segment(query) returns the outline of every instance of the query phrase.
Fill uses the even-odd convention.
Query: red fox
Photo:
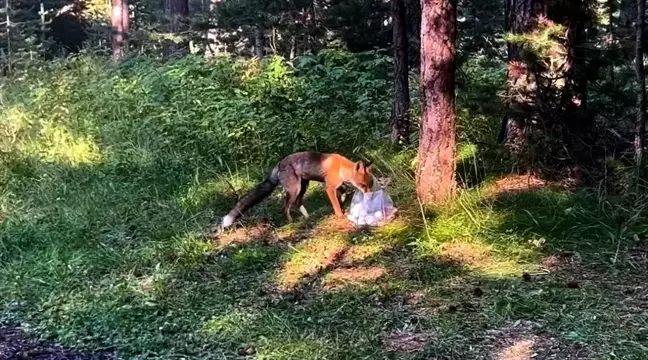
[[[356,188],[363,192],[369,192],[372,179],[371,170],[371,163],[364,164],[362,161],[354,162],[339,154],[330,154],[314,152],[299,152],[286,156],[272,169],[269,176],[262,182],[249,191],[232,209],[222,220],[222,229],[231,225],[246,211],[257,204],[270,195],[279,184],[285,189],[286,193],[283,211],[288,222],[292,222],[291,209],[296,204],[304,217],[308,217],[308,213],[304,207],[302,202],[310,181],[324,182],[327,195],[332,205],[336,216],[344,216],[337,195],[337,190],[345,182],[350,183]]]

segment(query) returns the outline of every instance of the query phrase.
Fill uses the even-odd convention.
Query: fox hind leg
[[[305,217],[303,218],[308,218],[309,216],[308,212],[304,206],[303,205],[303,198],[308,188],[309,184],[309,180],[302,179],[301,182],[301,187],[298,195],[296,201],[296,203],[299,208],[300,213]]]
[[[282,185],[286,192],[284,204],[283,209],[284,214],[288,222],[292,222],[291,210],[295,203],[297,202],[299,194],[301,190],[301,184],[299,179],[296,174],[292,173],[284,173],[280,175],[280,181]]]

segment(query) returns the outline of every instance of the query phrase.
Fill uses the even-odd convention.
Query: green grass
[[[643,214],[625,219],[619,205],[587,192],[571,193],[542,189],[500,194],[489,189],[490,183],[466,191],[450,206],[429,216],[426,230],[412,203],[397,222],[375,232],[352,231],[328,218],[331,211],[319,187],[312,190],[307,201],[316,218],[306,223],[282,225],[277,197],[252,212],[252,216],[268,216],[279,225],[277,232],[222,235],[234,239],[226,245],[202,236],[234,201],[228,182],[243,187],[253,184],[240,177],[215,176],[207,162],[198,167],[202,173],[160,164],[152,169],[127,172],[93,165],[19,163],[5,171],[2,204],[0,285],[2,318],[18,321],[36,336],[52,338],[69,346],[112,349],[125,358],[238,358],[241,349],[250,349],[258,359],[352,359],[445,357],[450,358],[485,358],[506,345],[505,336],[518,337],[520,330],[493,338],[488,335],[521,320],[538,324],[540,337],[555,337],[568,354],[582,347],[594,358],[641,358],[645,354],[646,312],[636,312],[645,302],[645,263],[637,263],[641,253],[631,249],[644,235]],[[392,333],[423,334],[427,342],[420,352],[387,354],[383,341]],[[577,252],[565,266],[547,274],[538,273],[543,258],[561,252]],[[525,271],[533,274],[530,283],[520,277]],[[565,285],[575,279],[581,287],[573,289]]]
[[[123,359],[236,359],[245,357],[265,359],[503,359],[514,349],[562,359],[644,359],[647,352],[648,329],[646,274],[647,198],[640,190],[615,197],[595,188],[571,192],[544,187],[515,190],[487,177],[476,146],[461,147],[458,178],[466,185],[455,200],[443,208],[425,210],[425,219],[413,196],[411,173],[414,150],[396,154],[368,148],[380,142],[389,104],[384,81],[366,76],[361,84],[355,75],[340,79],[347,66],[333,67],[332,74],[307,73],[308,78],[275,76],[271,67],[247,79],[250,64],[228,62],[206,65],[192,60],[170,65],[151,65],[142,60],[115,68],[82,59],[53,66],[46,80],[34,75],[8,85],[1,95],[0,149],[0,321],[21,324],[32,336],[72,347],[111,350]],[[358,230],[329,218],[332,211],[320,187],[312,187],[305,202],[313,218],[285,225],[278,194],[252,210],[245,226],[216,238],[205,235],[236,201],[236,197],[260,178],[278,154],[304,148],[315,137],[350,154],[360,134],[356,129],[370,127],[377,130],[366,136],[364,151],[379,168],[394,177],[391,192],[402,215],[393,223],[376,231]],[[288,136],[275,135],[289,128]]]

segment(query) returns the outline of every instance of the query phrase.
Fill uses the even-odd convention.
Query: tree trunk
[[[265,54],[265,41],[264,32],[262,28],[260,27],[256,27],[255,30],[254,35],[255,43],[254,47],[255,51],[255,56],[260,59],[264,58]]]
[[[215,19],[213,15],[219,4],[221,0],[207,0],[208,4],[209,19],[210,19],[209,27],[206,33],[207,45],[205,55],[207,58],[216,56],[221,53],[222,49],[222,45],[218,38],[219,33]]]
[[[621,25],[627,32],[631,32],[630,30],[634,22],[637,18],[637,13],[638,5],[636,0],[621,0],[620,7],[620,21]]]
[[[615,47],[614,18],[614,14],[617,9],[616,0],[607,0],[608,20],[609,21],[608,28],[608,32],[610,48]],[[615,72],[614,68],[615,64],[611,61],[609,70],[610,72],[610,82],[614,84],[615,80]]]
[[[129,0],[121,0],[121,5],[122,13],[121,17],[123,34],[124,52],[127,52],[128,50],[130,26],[129,9]]]
[[[128,17],[128,12],[127,1],[121,0],[112,0],[111,18],[112,30],[112,58],[116,61],[122,59],[125,53],[124,28],[124,22],[123,20],[124,16]],[[126,24],[128,24],[128,20],[126,20]]]
[[[591,164],[593,160],[592,147],[595,137],[593,118],[587,112],[587,92],[588,82],[587,77],[585,48],[586,40],[586,27],[590,25],[591,19],[588,10],[588,0],[571,0],[552,7],[550,15],[554,18],[555,22],[563,24],[567,30],[565,47],[567,51],[566,56],[567,72],[560,106],[563,110],[561,117],[563,125],[563,144],[569,152],[572,164],[577,166]]]
[[[526,103],[527,97],[522,94],[518,94],[518,90],[525,90],[532,87],[533,78],[528,67],[522,61],[520,57],[520,46],[515,44],[508,44],[508,67],[507,76],[508,80],[507,97],[507,106],[509,110],[502,122],[499,141],[505,141],[510,152],[515,155],[520,153],[524,145],[524,137],[526,120],[524,116],[525,112],[519,110],[528,108],[529,104]],[[535,6],[535,0],[506,0],[505,11],[505,30],[514,34],[521,34],[526,32],[529,28],[535,14],[534,8]]]
[[[635,68],[637,80],[637,116],[635,140],[635,161],[639,170],[643,164],[643,159],[645,138],[646,116],[645,118],[646,106],[646,95],[643,52],[643,43],[645,20],[645,0],[637,0],[636,37],[636,51]]]
[[[440,203],[450,198],[455,190],[455,114],[456,22],[456,0],[422,0],[421,41],[421,97],[422,115],[420,130],[417,172],[416,171],[417,193],[423,204]]]
[[[409,114],[410,102],[408,76],[408,47],[406,17],[406,9],[403,0],[392,0],[392,21],[393,43],[394,70],[395,74],[394,85],[394,100],[392,118],[392,122],[391,143],[397,145],[405,145],[409,143],[410,127]]]
[[[164,5],[165,15],[167,23],[167,33],[172,39],[165,40],[164,49],[165,56],[170,56],[174,54],[182,55],[187,52],[188,47],[188,43],[184,38],[184,34],[188,29],[188,21],[189,11],[188,0],[165,0]]]

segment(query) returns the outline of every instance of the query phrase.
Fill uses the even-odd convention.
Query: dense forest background
[[[508,143],[507,153],[514,158],[506,165],[524,171],[531,169],[549,176],[582,177],[584,172],[597,178],[607,158],[621,159],[638,150],[632,148],[639,128],[636,124],[637,88],[635,66],[637,3],[625,1],[467,1],[457,2],[456,75],[461,137],[465,141],[492,150],[497,143]],[[395,84],[380,89],[386,97],[395,97],[390,122],[405,129],[391,135],[392,141],[405,134],[408,143],[417,142],[416,112],[410,117],[410,101],[418,110],[421,36],[421,4],[417,1],[256,1],[171,1],[59,2],[9,1],[5,5],[4,35],[1,40],[3,72],[9,74],[77,54],[92,56],[112,55],[123,60],[195,58],[246,57],[280,59],[290,68],[317,69],[316,63],[327,54],[350,54],[372,68],[362,69],[366,77]]]

